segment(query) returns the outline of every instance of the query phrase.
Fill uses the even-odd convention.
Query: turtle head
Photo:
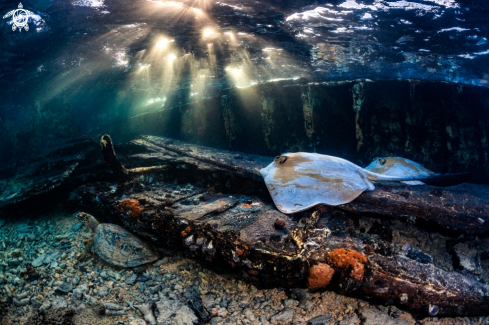
[[[91,215],[83,212],[79,212],[77,215],[77,217],[82,223],[93,231],[94,231],[97,226],[100,223]]]

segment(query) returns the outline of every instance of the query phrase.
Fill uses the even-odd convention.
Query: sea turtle
[[[87,247],[92,247],[93,251],[105,261],[114,265],[125,267],[133,267],[155,261],[158,257],[149,246],[149,245],[135,235],[118,225],[106,223],[100,223],[91,215],[83,212],[77,213],[77,218],[81,221],[94,232],[93,242],[87,244]]]

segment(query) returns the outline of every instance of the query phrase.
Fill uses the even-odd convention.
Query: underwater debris
[[[102,152],[104,159],[117,178],[119,185],[129,181],[132,181],[139,176],[143,175],[147,173],[162,171],[166,170],[166,166],[143,167],[131,169],[127,169],[120,163],[115,154],[115,151],[111,137],[108,135],[102,135],[100,142],[100,148]]]

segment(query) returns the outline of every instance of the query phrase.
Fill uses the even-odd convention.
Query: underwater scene
[[[0,0],[0,269],[0,325],[251,325],[414,325],[489,324],[489,0],[33,0]]]

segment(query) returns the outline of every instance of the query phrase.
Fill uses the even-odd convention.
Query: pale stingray
[[[364,169],[346,160],[336,157],[312,153],[297,152],[299,153],[289,153],[276,157],[272,163],[260,171],[275,204],[282,213],[293,213],[302,211],[318,204],[339,205],[351,202],[366,190],[374,190],[375,187],[370,180],[396,181],[417,180],[428,180],[433,178],[438,181],[447,179],[451,181],[454,175],[456,179],[448,185],[458,184],[466,180],[470,173],[449,175],[421,176],[407,176],[397,177],[378,174]],[[459,181],[462,174],[463,181]]]
[[[440,175],[427,169],[423,166],[411,160],[400,157],[386,157],[384,158],[375,158],[365,169],[375,173],[389,176],[398,177],[414,176],[415,177],[427,177],[429,176]],[[424,183],[420,181],[403,181],[403,183],[410,185],[424,185]]]

